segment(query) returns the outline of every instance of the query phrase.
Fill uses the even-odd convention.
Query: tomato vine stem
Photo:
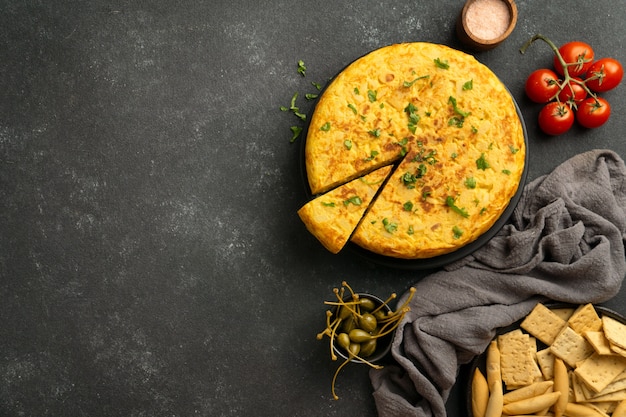
[[[569,74],[568,66],[577,65],[580,63],[574,63],[568,64],[564,59],[555,43],[545,36],[541,34],[536,34],[523,44],[519,51],[524,55],[526,51],[535,41],[540,40],[546,43],[552,50],[563,69],[563,80],[559,80],[559,91],[550,99],[559,101],[559,95],[566,86],[571,86],[572,82],[580,85],[590,97],[594,98],[596,104],[599,104],[597,98],[596,94],[591,91],[585,83],[587,82],[576,79]],[[576,108],[576,103],[572,100],[572,106]]]

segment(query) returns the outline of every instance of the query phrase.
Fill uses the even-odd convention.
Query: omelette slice
[[[331,252],[336,254],[344,247],[380,188],[392,170],[392,166],[386,166],[369,174],[351,181],[315,198],[307,203],[297,213],[310,232]]]

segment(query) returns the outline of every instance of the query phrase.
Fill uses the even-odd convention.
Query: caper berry
[[[359,319],[359,327],[367,332],[372,332],[377,328],[378,324],[377,320],[374,315],[373,315],[369,313],[364,313]]]
[[[387,317],[387,313],[383,310],[382,309],[375,312],[374,311],[374,316],[377,320],[378,321],[382,321]]]
[[[373,338],[369,340],[362,343],[361,342],[360,349],[360,356],[363,357],[368,357],[372,355],[376,351],[377,343],[377,339]]]
[[[351,312],[350,308],[349,308],[345,306],[339,306],[338,309],[337,315],[340,319],[344,320],[351,316],[352,312]]]
[[[359,355],[361,346],[359,343],[350,343],[349,347],[348,349],[351,356],[355,356]]]
[[[349,316],[349,317],[345,319],[342,323],[341,327],[344,332],[348,333],[353,329],[356,327],[356,321],[353,316]]]
[[[349,337],[352,342],[361,343],[371,339],[372,335],[363,329],[355,328],[349,332]]]
[[[351,342],[348,334],[346,333],[339,333],[336,338],[337,344],[341,347],[347,351],[349,348]]]
[[[369,312],[373,311],[376,307],[376,306],[373,300],[369,298],[360,298],[359,301],[362,311]]]

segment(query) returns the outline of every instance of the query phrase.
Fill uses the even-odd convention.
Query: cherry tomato
[[[558,96],[559,101],[567,103],[571,106],[575,107],[583,100],[587,97],[587,92],[582,85],[582,80],[576,77],[567,84],[564,87],[561,91]]]
[[[527,95],[533,102],[542,103],[546,103],[555,97],[559,91],[558,77],[555,72],[549,69],[538,69],[531,73],[527,79],[525,85],[525,91]]]
[[[549,103],[543,107],[539,114],[538,122],[541,129],[546,134],[555,136],[567,132],[573,125],[575,118],[574,114],[570,107],[567,104],[554,101]]]
[[[621,63],[615,59],[611,58],[601,58],[592,64],[587,71],[586,85],[593,91],[598,92],[604,92],[612,89],[619,85],[622,80],[624,73]]]
[[[596,128],[604,124],[609,119],[611,112],[611,107],[607,100],[601,97],[589,97],[580,103],[576,114],[576,118],[583,127],[590,128]]]
[[[574,77],[581,76],[587,72],[587,70],[594,60],[594,52],[591,46],[586,43],[578,41],[574,41],[564,44],[559,48],[559,52],[567,65],[569,75]],[[554,66],[558,74],[564,75],[563,67],[555,54],[554,61]]]

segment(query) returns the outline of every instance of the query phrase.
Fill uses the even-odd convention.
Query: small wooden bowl
[[[482,51],[492,49],[499,45],[511,34],[515,27],[518,16],[518,11],[514,0],[467,0],[462,10],[456,26],[457,35],[462,43],[475,50]],[[496,8],[502,10],[502,7],[487,7],[494,6],[494,3],[502,3],[508,10],[508,22],[500,22],[496,21],[507,17],[493,15]],[[498,31],[497,27],[492,33],[487,33],[479,26],[489,26],[493,30],[497,25],[502,26]]]

